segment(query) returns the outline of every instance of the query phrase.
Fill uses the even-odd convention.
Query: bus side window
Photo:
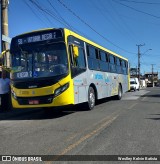
[[[100,51],[99,53],[100,61],[99,60],[100,66],[100,70],[103,71],[108,71],[109,69],[107,60],[106,56],[107,57],[105,52],[104,51]]]
[[[106,56],[105,52],[101,51],[100,52],[100,60],[106,62]]]
[[[122,73],[125,74],[126,74],[126,68],[127,70],[126,66],[125,62],[126,61],[122,60]]]
[[[122,59],[119,59],[120,64],[120,68],[121,72],[119,73],[122,73]]]
[[[71,66],[75,66],[74,65],[73,52],[73,48],[72,45],[69,45],[69,50],[70,60]]]
[[[84,49],[81,47],[77,48],[79,49],[79,54],[77,58],[74,58],[75,62],[75,66],[79,68],[86,68],[85,56]]]
[[[83,47],[81,47],[77,46],[77,47],[78,49],[77,53],[75,56],[73,49],[74,51],[73,46],[75,46],[77,45],[69,45],[70,60],[71,68],[71,76],[72,78],[80,74],[81,73],[86,71],[86,67],[85,54]]]
[[[77,62],[78,55],[76,58],[74,55],[73,45],[70,45],[70,49],[69,47],[70,51],[70,58],[71,66],[76,67],[78,66],[78,60]]]
[[[107,53],[105,54],[106,58],[106,62],[109,63],[109,54]]]
[[[98,49],[95,49],[95,51],[96,59],[100,59],[99,54],[99,53]]]
[[[110,64],[110,71],[112,72],[116,72],[116,68],[115,55],[114,57],[111,53],[109,56],[110,62],[109,66]]]
[[[118,57],[115,58],[117,59],[116,62],[117,60],[116,65],[117,69],[117,73],[122,73],[121,63],[121,59]]]
[[[69,46],[70,58],[71,66],[81,68],[86,68],[85,56],[84,49],[80,47],[78,47],[78,56],[74,56],[73,51],[73,46],[71,45]]]
[[[69,49],[70,57],[71,66],[76,67],[82,68],[86,68],[85,56],[84,49],[82,47],[78,47],[78,56],[74,56],[73,51],[73,45],[69,45]]]
[[[125,73],[127,76],[128,72],[128,63],[129,62],[125,61]]]
[[[94,70],[100,70],[99,61],[99,50],[97,49],[93,46],[87,45],[87,50],[88,64],[89,69]]]

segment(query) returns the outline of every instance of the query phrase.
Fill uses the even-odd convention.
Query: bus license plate
[[[29,100],[29,103],[30,105],[34,105],[39,104],[39,100]]]

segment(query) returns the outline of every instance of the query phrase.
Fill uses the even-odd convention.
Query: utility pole
[[[140,51],[140,47],[145,45],[144,43],[143,45],[141,44],[135,46],[138,46],[138,79],[140,83],[140,55],[141,57]]]
[[[8,37],[8,8],[9,0],[2,0],[0,1],[1,3],[1,36],[3,39],[3,36]],[[9,44],[5,41],[2,39],[1,44],[1,52],[3,52],[5,50],[9,49]],[[6,63],[3,64],[8,65],[9,65],[9,58],[7,53],[6,55],[8,56],[5,56],[6,60],[7,58]]]
[[[136,65],[136,78],[138,74],[138,70]]]
[[[154,72],[154,68],[152,67],[156,64],[151,64],[152,68],[152,85],[154,88],[154,77],[153,79],[154,75],[153,77]]]

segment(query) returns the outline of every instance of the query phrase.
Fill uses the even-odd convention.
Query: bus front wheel
[[[94,91],[93,87],[90,86],[88,92],[88,104],[87,102],[88,105],[87,106],[89,110],[92,110],[94,108],[96,99],[95,95],[95,91]]]

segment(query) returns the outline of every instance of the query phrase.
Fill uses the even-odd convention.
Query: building
[[[148,72],[144,74],[144,77],[147,83],[147,86],[153,86],[157,85],[158,81],[158,72]]]

